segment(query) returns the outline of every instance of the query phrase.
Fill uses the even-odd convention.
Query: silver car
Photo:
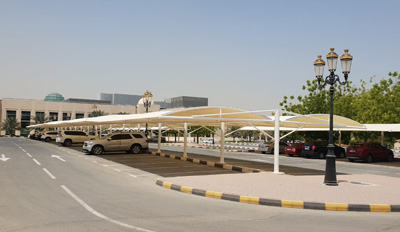
[[[143,150],[148,150],[148,141],[144,134],[140,133],[114,133],[116,134],[111,134],[104,138],[87,141],[84,142],[83,149],[86,152],[96,155],[100,155],[104,152],[113,151],[126,151],[127,153],[131,153],[135,154],[139,153]]]
[[[274,154],[274,142],[272,141],[269,141],[261,143],[258,146],[258,151],[264,154],[268,153],[273,154]],[[286,143],[280,142],[279,143],[279,153],[285,153],[285,148],[287,145]]]

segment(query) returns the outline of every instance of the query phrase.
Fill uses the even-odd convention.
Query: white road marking
[[[38,165],[41,165],[41,163],[40,163],[35,159],[32,160]]]
[[[60,186],[65,190],[63,191],[65,191],[81,205],[87,210],[94,215],[102,219],[115,224],[131,229],[146,232],[155,232],[153,231],[142,228],[134,226],[121,222],[115,220],[107,217],[108,216],[103,215],[96,211],[92,208],[65,186],[63,185]]]
[[[103,164],[104,167],[108,167],[108,165],[107,164]]]
[[[2,154],[0,160],[5,161],[9,160],[11,158],[6,158],[4,154]]]
[[[97,161],[94,160],[91,162],[95,163],[99,163]]]
[[[43,169],[52,179],[56,179],[56,177],[49,172],[46,168],[43,168]]]
[[[137,178],[138,176],[132,174],[128,174],[132,177]]]
[[[33,156],[28,153],[26,153],[27,156],[31,157]]]
[[[59,156],[55,155],[50,156],[53,158],[56,158],[60,160],[60,161],[67,162]]]
[[[26,150],[22,149],[23,152],[26,152]]]
[[[121,172],[121,170],[117,169],[113,169],[116,171]]]

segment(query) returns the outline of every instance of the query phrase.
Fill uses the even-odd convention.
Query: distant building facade
[[[114,105],[129,105],[133,106],[137,105],[139,101],[142,97],[141,95],[134,95],[124,94],[120,94],[112,93],[114,94],[106,93],[100,93],[100,100],[107,101]]]
[[[181,108],[195,107],[204,106],[208,106],[208,98],[199,97],[183,96],[179,96],[181,97],[176,97],[164,100],[165,101],[154,101],[154,105],[159,105],[160,109]],[[106,93],[100,93],[100,100],[107,101],[111,102],[111,104],[116,105],[137,105],[142,96],[140,95],[119,94],[113,93],[114,94]]]
[[[208,106],[208,98],[197,97],[183,96],[179,96],[181,97],[177,97],[171,98],[171,108],[182,108],[195,107]]]
[[[36,100],[12,99],[0,99],[0,121],[3,122],[8,117],[15,117],[21,124],[22,129],[15,132],[15,135],[26,135],[30,132],[26,128],[26,126],[30,125],[34,122],[31,118],[41,114],[49,117],[51,121],[59,121],[89,117],[89,115],[93,110],[94,104],[69,102],[46,101]],[[107,114],[117,114],[121,113],[132,114],[136,114],[137,110],[136,106],[126,106],[106,104],[96,104],[97,110],[103,111]],[[5,135],[7,131],[1,130],[0,135]],[[155,110],[156,108],[150,109]]]

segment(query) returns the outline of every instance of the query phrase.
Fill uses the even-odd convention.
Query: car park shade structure
[[[266,113],[280,115],[280,110],[271,110],[249,111],[226,107],[197,107],[193,108],[153,112],[142,114],[120,115],[110,115],[91,118],[85,118],[66,121],[58,121],[30,126],[28,128],[54,128],[86,126],[123,127],[137,126],[139,129],[141,124],[147,123],[151,126],[158,126],[159,130],[158,149],[160,153],[161,145],[161,126],[176,127],[184,127],[184,149],[183,154],[187,157],[187,131],[188,125],[195,126],[215,126],[221,128],[221,147],[224,148],[224,143],[225,131],[227,127],[234,126],[242,127],[246,126],[250,126],[260,131],[262,127],[270,127],[275,131],[274,138],[276,143],[274,147],[279,147],[279,132],[281,127],[288,128],[292,130],[296,130],[304,128],[314,128],[329,129],[329,115],[318,114],[316,115],[300,115],[289,117],[275,117],[267,116]],[[334,116],[334,128],[362,129],[366,127],[353,120],[339,116]],[[279,149],[275,149],[274,160],[274,173],[279,173]],[[220,149],[220,163],[224,163],[224,149]]]

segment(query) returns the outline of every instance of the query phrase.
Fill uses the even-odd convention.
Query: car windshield
[[[361,148],[363,144],[351,144],[347,147],[350,148]]]

